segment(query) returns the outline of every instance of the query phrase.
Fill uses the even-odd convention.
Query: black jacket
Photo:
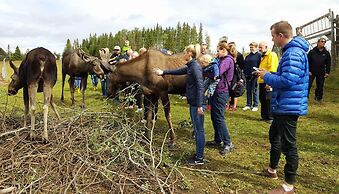
[[[238,51],[237,50],[237,55],[235,64],[239,66],[241,70],[242,69],[243,70],[245,65],[244,58],[242,54]]]
[[[246,57],[245,60],[245,65],[243,69],[244,75],[245,73],[246,78],[251,78],[252,76],[252,72],[256,71],[252,68],[254,67],[256,67],[258,68],[261,61],[261,54],[258,52],[257,51],[254,55],[251,51]]]
[[[163,73],[164,75],[168,74],[173,75],[182,75],[187,74],[186,85],[186,95],[188,104],[192,106],[202,107],[203,101],[203,94],[204,90],[203,81],[203,75],[202,68],[197,62],[194,58],[186,64],[188,66],[179,69],[169,70],[164,70]]]
[[[331,58],[330,54],[325,48],[321,51],[316,47],[315,46],[308,54],[309,66],[309,70],[312,74],[317,75],[324,75],[325,73],[329,74],[330,73],[331,63]]]

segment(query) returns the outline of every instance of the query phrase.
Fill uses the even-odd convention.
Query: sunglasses
[[[327,43],[326,42],[325,40],[323,40],[319,42],[323,43]]]

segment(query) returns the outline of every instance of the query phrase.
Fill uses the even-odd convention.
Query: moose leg
[[[145,110],[146,112],[145,116],[146,121],[145,136],[148,138],[149,137],[148,130],[151,126],[152,114],[153,109],[152,96],[147,96],[146,100],[147,102],[145,106]]]
[[[35,131],[35,120],[36,102],[36,97],[38,86],[37,82],[28,86],[28,91],[29,101],[31,120],[31,128],[30,137],[32,141],[34,139],[33,134],[34,129]]]
[[[176,138],[174,129],[172,124],[170,110],[170,102],[168,94],[166,93],[167,94],[162,94],[161,97],[162,102],[164,109],[165,115],[170,131],[170,146],[174,146],[175,142],[175,138]]]
[[[47,129],[48,125],[47,121],[48,113],[48,107],[51,101],[51,86],[47,84],[44,84],[43,92],[44,94],[44,104],[43,108],[44,112],[44,123],[43,140],[47,142],[48,142],[48,133]]]
[[[71,96],[71,106],[74,106],[75,102],[74,97],[74,90],[75,92],[74,83],[74,76],[70,76],[69,80],[68,80],[70,88]]]
[[[56,108],[56,106],[53,99],[53,94],[51,94],[50,104],[52,108],[52,109],[55,113],[59,121],[60,119],[61,121],[61,118]]]
[[[87,79],[88,75],[84,76],[86,77],[82,77],[81,84],[82,99],[82,109],[85,109],[86,105],[85,107],[85,91],[87,87]]]
[[[65,81],[66,73],[62,72],[62,88],[61,101],[64,102],[64,87]]]
[[[147,103],[146,101],[145,110],[147,111],[146,114],[146,127],[145,134],[147,138],[148,136],[148,129],[152,128],[154,126],[155,122],[156,113],[155,111],[155,107],[158,100],[158,97],[155,95],[148,95],[146,98]]]
[[[27,117],[29,113],[29,100],[28,91],[27,87],[24,87],[23,91],[24,107],[24,126],[26,129],[27,125]]]

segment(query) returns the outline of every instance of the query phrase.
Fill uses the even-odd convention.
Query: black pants
[[[281,151],[285,155],[286,163],[284,168],[285,180],[288,184],[294,184],[296,177],[298,165],[298,156],[296,142],[296,135],[297,121],[299,116],[291,115],[275,115],[269,131],[269,138],[271,146],[270,155],[270,164],[269,166],[273,169],[277,169],[279,160],[280,159]]]
[[[313,75],[309,76],[309,85],[308,96],[310,91],[310,90],[312,86],[313,81],[315,80],[313,79],[316,79],[316,83],[315,98],[317,100],[321,100],[323,97],[323,90],[325,79],[325,75],[323,74],[317,75],[311,74]]]
[[[272,114],[270,108],[271,92],[266,90],[265,85],[266,87],[266,83],[260,83],[259,86],[259,100],[261,104],[261,118],[267,120],[271,120],[273,119]]]

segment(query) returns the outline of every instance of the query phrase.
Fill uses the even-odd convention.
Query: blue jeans
[[[101,81],[102,95],[105,97],[109,96],[108,95],[108,90],[109,80],[110,82],[108,74],[105,74],[104,77],[103,81],[102,79]]]
[[[96,87],[98,83],[98,77],[94,74],[92,74],[91,77],[92,82],[93,86],[95,86]]]
[[[258,93],[258,86],[257,79],[259,78],[254,78],[250,79],[246,78],[246,87],[247,101],[246,106],[252,107],[252,99],[253,101],[253,107],[258,107],[258,102],[259,98]]]
[[[227,127],[225,119],[225,109],[227,101],[228,101],[229,93],[219,93],[215,92],[213,96],[210,98],[211,108],[211,118],[214,130],[214,142],[219,143],[223,142],[224,146],[232,144],[231,143],[230,136]]]
[[[80,90],[81,86],[81,82],[82,78],[81,77],[77,77],[77,75],[74,80],[74,84],[75,88],[79,88]]]
[[[205,136],[204,129],[204,115],[202,115],[198,114],[197,109],[198,111],[198,107],[190,105],[190,115],[193,126],[194,131],[195,135],[196,147],[196,157],[200,159],[204,157]]]

